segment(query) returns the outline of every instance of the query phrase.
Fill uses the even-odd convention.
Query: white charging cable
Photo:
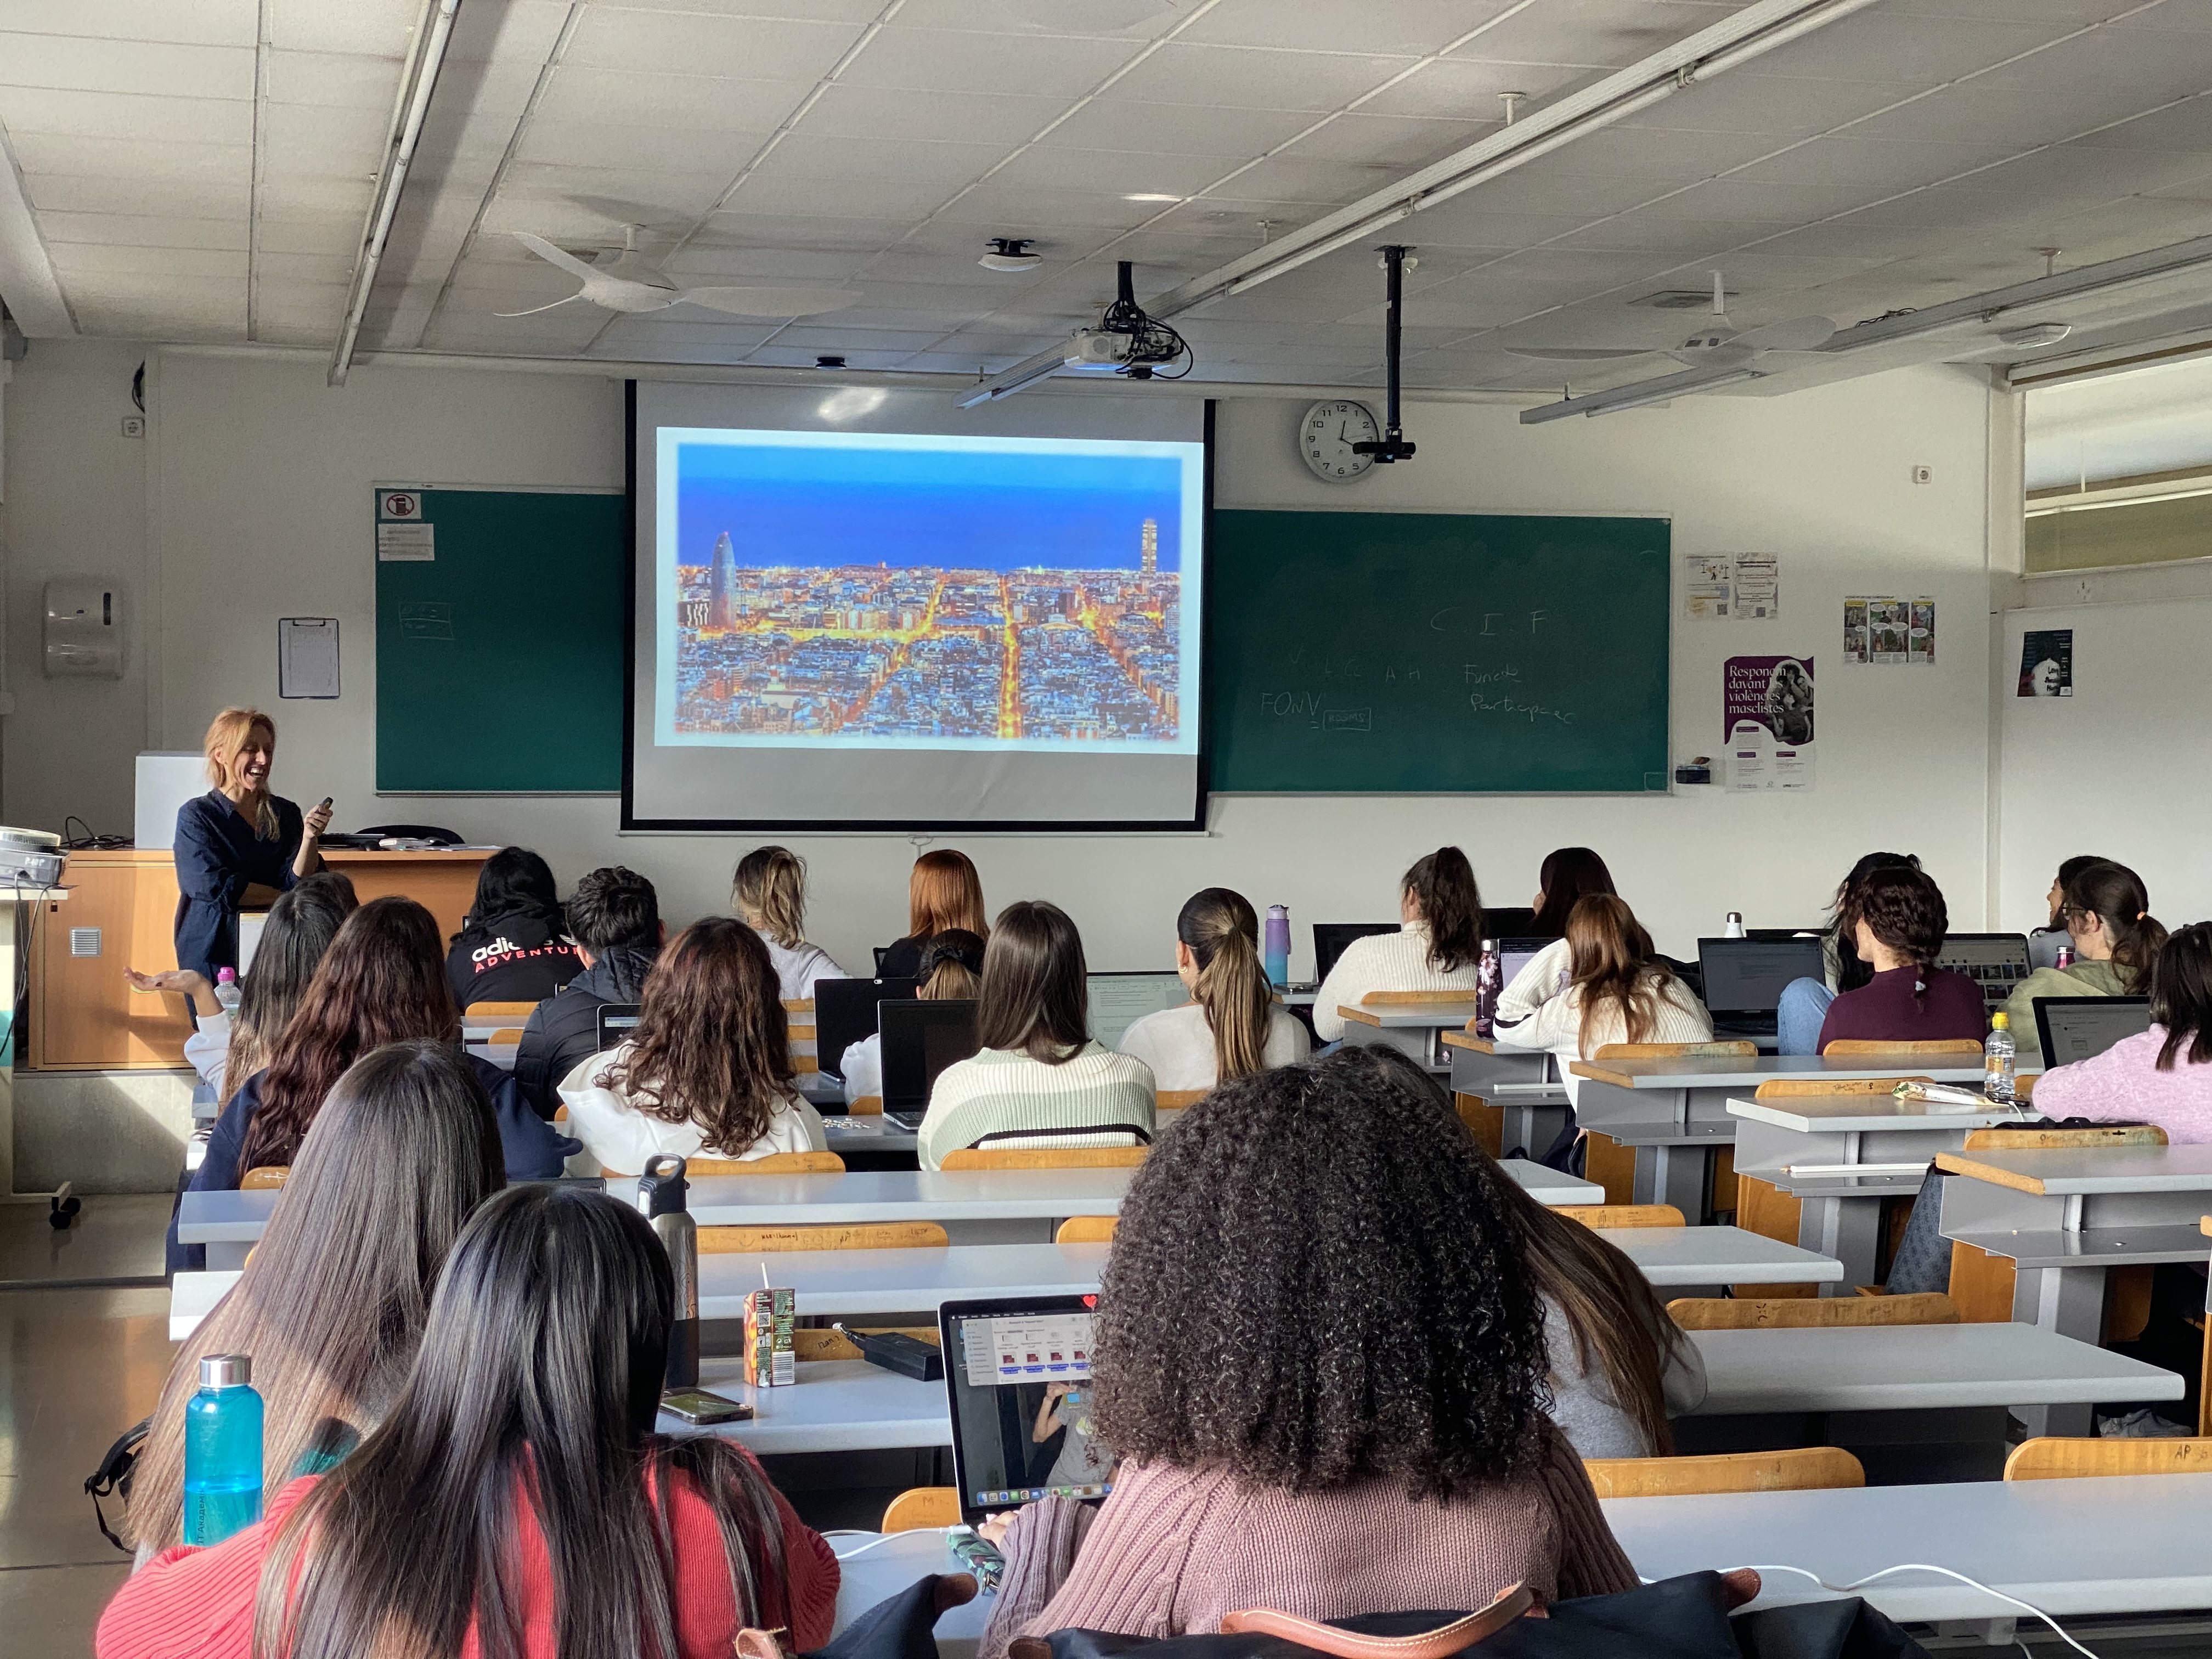
[[[907,1537],[917,1531],[927,1531],[943,1538],[949,1529],[944,1528],[915,1528],[876,1536],[866,1529],[840,1528],[829,1530],[822,1535],[827,1538],[852,1537],[867,1537],[872,1540],[836,1555],[836,1559],[842,1562],[900,1539]]]
[[[1992,1588],[1953,1569],[1929,1564],[1904,1564],[1884,1569],[1848,1584],[1832,1584],[1810,1571],[1790,1565],[1754,1565],[1748,1570],[1763,1574],[1779,1571],[1799,1575],[1827,1589],[1839,1593],[1850,1593],[1893,1574],[1920,1570],[1940,1574],[1961,1583],[2038,1618],[2086,1659],[2099,1659],[2097,1656],[2064,1631],[2051,1615],[2030,1603]]]

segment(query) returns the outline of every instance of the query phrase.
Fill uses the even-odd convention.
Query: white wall
[[[2212,916],[2212,747],[2205,741],[2206,646],[2212,638],[2212,599],[2188,599],[2134,604],[2081,604],[2006,611],[1990,688],[2000,732],[2003,785],[1997,834],[2002,868],[2008,873],[1999,925],[2021,929],[2045,924],[2044,896],[2057,865],[2067,857],[2094,853],[2134,868],[2146,884],[2154,916],[2168,927]],[[2074,631],[2074,692],[2069,698],[2019,698],[2016,694],[2023,632],[2067,628]]]
[[[1759,926],[1809,921],[1853,858],[1875,846],[1917,850],[1951,896],[1960,924],[1978,924],[1985,877],[1989,750],[1985,384],[1963,371],[1925,368],[1771,399],[1708,398],[1600,419],[1522,428],[1508,407],[1413,404],[1407,421],[1419,458],[1354,487],[1326,486],[1304,472],[1291,443],[1301,403],[1230,400],[1220,410],[1217,500],[1221,506],[1668,514],[1677,550],[1774,550],[1784,555],[1781,622],[1677,624],[1674,725],[1678,755],[1720,751],[1719,663],[1727,655],[1819,651],[1820,782],[1805,796],[1732,796],[1713,787],[1636,798],[1238,798],[1216,801],[1209,837],[965,837],[994,902],[1048,896],[1077,915],[1097,967],[1159,965],[1182,899],[1217,881],[1292,908],[1301,961],[1310,921],[1391,915],[1395,875],[1416,855],[1449,840],[1466,847],[1493,902],[1527,903],[1544,852],[1572,842],[1598,847],[1664,948],[1685,953],[1733,907]],[[672,920],[719,907],[744,839],[618,836],[613,799],[374,797],[372,482],[607,484],[622,481],[621,387],[585,377],[396,367],[357,368],[343,390],[325,388],[319,363],[164,353],[152,448],[151,548],[167,598],[154,665],[155,746],[195,747],[209,713],[226,702],[258,702],[283,722],[279,786],[298,799],[337,795],[340,825],[410,817],[538,848],[566,878],[612,859],[659,882]],[[10,754],[0,812],[39,823],[94,800],[118,827],[128,817],[130,756],[140,736],[94,726],[71,687],[0,728]],[[903,929],[908,837],[791,837],[814,868],[813,933],[851,964]],[[1842,597],[1862,592],[1936,594],[1942,607],[1936,667],[1845,671],[1838,661]],[[336,704],[276,702],[274,619],[283,614],[335,614],[343,622],[345,696]],[[109,481],[59,438],[26,461],[9,432],[10,485],[58,521],[112,508],[78,500]],[[9,427],[53,418],[97,438],[100,387],[64,386],[21,376],[11,392]]]

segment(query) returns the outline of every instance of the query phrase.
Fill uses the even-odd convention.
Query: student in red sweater
[[[168,1549],[124,1584],[100,1619],[94,1645],[99,1659],[554,1659],[556,1655],[633,1655],[638,1659],[727,1659],[740,1629],[787,1629],[797,1649],[820,1647],[832,1630],[840,1571],[827,1543],[799,1521],[747,1451],[711,1436],[672,1441],[653,1434],[672,1317],[672,1278],[665,1250],[635,1210],[599,1194],[536,1184],[510,1188],[481,1207],[456,1244],[435,1292],[416,1368],[384,1422],[331,1474],[295,1479],[275,1494],[264,1520],[212,1549]]]
[[[1933,879],[1917,869],[1892,866],[1868,873],[1839,921],[1875,972],[1866,985],[1836,996],[1821,1024],[1816,1052],[1838,1039],[1902,1042],[1964,1038],[1980,1042],[1987,1035],[1988,1021],[1981,988],[1969,975],[1932,967],[1948,933],[1948,912],[1942,893]]]
[[[1094,1327],[1091,1455],[1119,1462],[1099,1509],[1051,1497],[992,1524],[1009,1562],[981,1659],[1004,1659],[1012,1638],[1076,1628],[1154,1638],[1216,1632],[1227,1612],[1264,1607],[1323,1620],[1365,1613],[1483,1607],[1504,1589],[1525,1582],[1542,1601],[1629,1589],[1637,1583],[1570,1442],[1547,1418],[1540,1396],[1549,1365],[1542,1301],[1516,1214],[1497,1189],[1508,1177],[1480,1151],[1437,1085],[1395,1050],[1358,1047],[1224,1083],[1166,1133],[1136,1174],[1121,1209]]]

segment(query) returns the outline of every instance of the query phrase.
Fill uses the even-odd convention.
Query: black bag
[[[939,1659],[933,1629],[943,1612],[973,1600],[978,1589],[972,1574],[928,1575],[858,1616],[823,1648],[811,1651],[805,1659]],[[738,1659],[775,1659],[780,1650],[771,1633],[741,1632],[737,1644]]]
[[[133,1551],[106,1522],[100,1500],[113,1495],[127,1504],[138,1456],[150,1430],[150,1417],[126,1431],[112,1443],[94,1473],[84,1481],[84,1489],[94,1503],[97,1526],[110,1543],[127,1554]]]

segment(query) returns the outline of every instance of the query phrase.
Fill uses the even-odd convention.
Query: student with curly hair
[[[732,918],[709,917],[693,923],[666,946],[646,980],[633,1040],[579,1064],[558,1085],[559,1097],[569,1107],[571,1127],[601,1167],[619,1174],[640,1174],[650,1157],[707,1155],[743,1160],[784,1152],[828,1150],[820,1115],[795,1089],[787,1018],[775,969],[765,944],[751,928]]]
[[[1937,884],[1917,869],[1890,866],[1869,872],[1853,895],[1841,920],[1874,971],[1867,984],[1836,996],[1820,1026],[1816,1053],[1839,1038],[1901,1042],[1967,1038],[1980,1042],[1989,1029],[1981,987],[1967,975],[1933,967],[1948,933],[1948,910]]]
[[[1372,1612],[1479,1607],[1518,1581],[1547,1601],[1631,1589],[1637,1577],[1605,1522],[1573,1447],[1545,1416],[1546,1322],[1523,1233],[1499,1190],[1506,1177],[1478,1148],[1434,1084],[1395,1051],[1362,1047],[1224,1083],[1168,1132],[1135,1176],[1121,1210],[1095,1325],[1091,1416],[1097,1437],[1119,1459],[1111,1495],[1096,1512],[1060,1498],[1030,1505],[998,1525],[1009,1566],[981,1656],[1000,1659],[1012,1638],[1076,1627],[1152,1638],[1212,1632],[1227,1612],[1261,1605],[1322,1620]]]
[[[1916,854],[1877,851],[1861,856],[1837,888],[1828,908],[1828,921],[1821,931],[1824,959],[1822,976],[1795,979],[1784,987],[1778,1006],[1778,1049],[1784,1055],[1810,1055],[1818,1052],[1820,1025],[1837,995],[1865,986],[1875,970],[1858,952],[1850,919],[1858,890],[1875,871],[1888,867],[1920,868]]]

